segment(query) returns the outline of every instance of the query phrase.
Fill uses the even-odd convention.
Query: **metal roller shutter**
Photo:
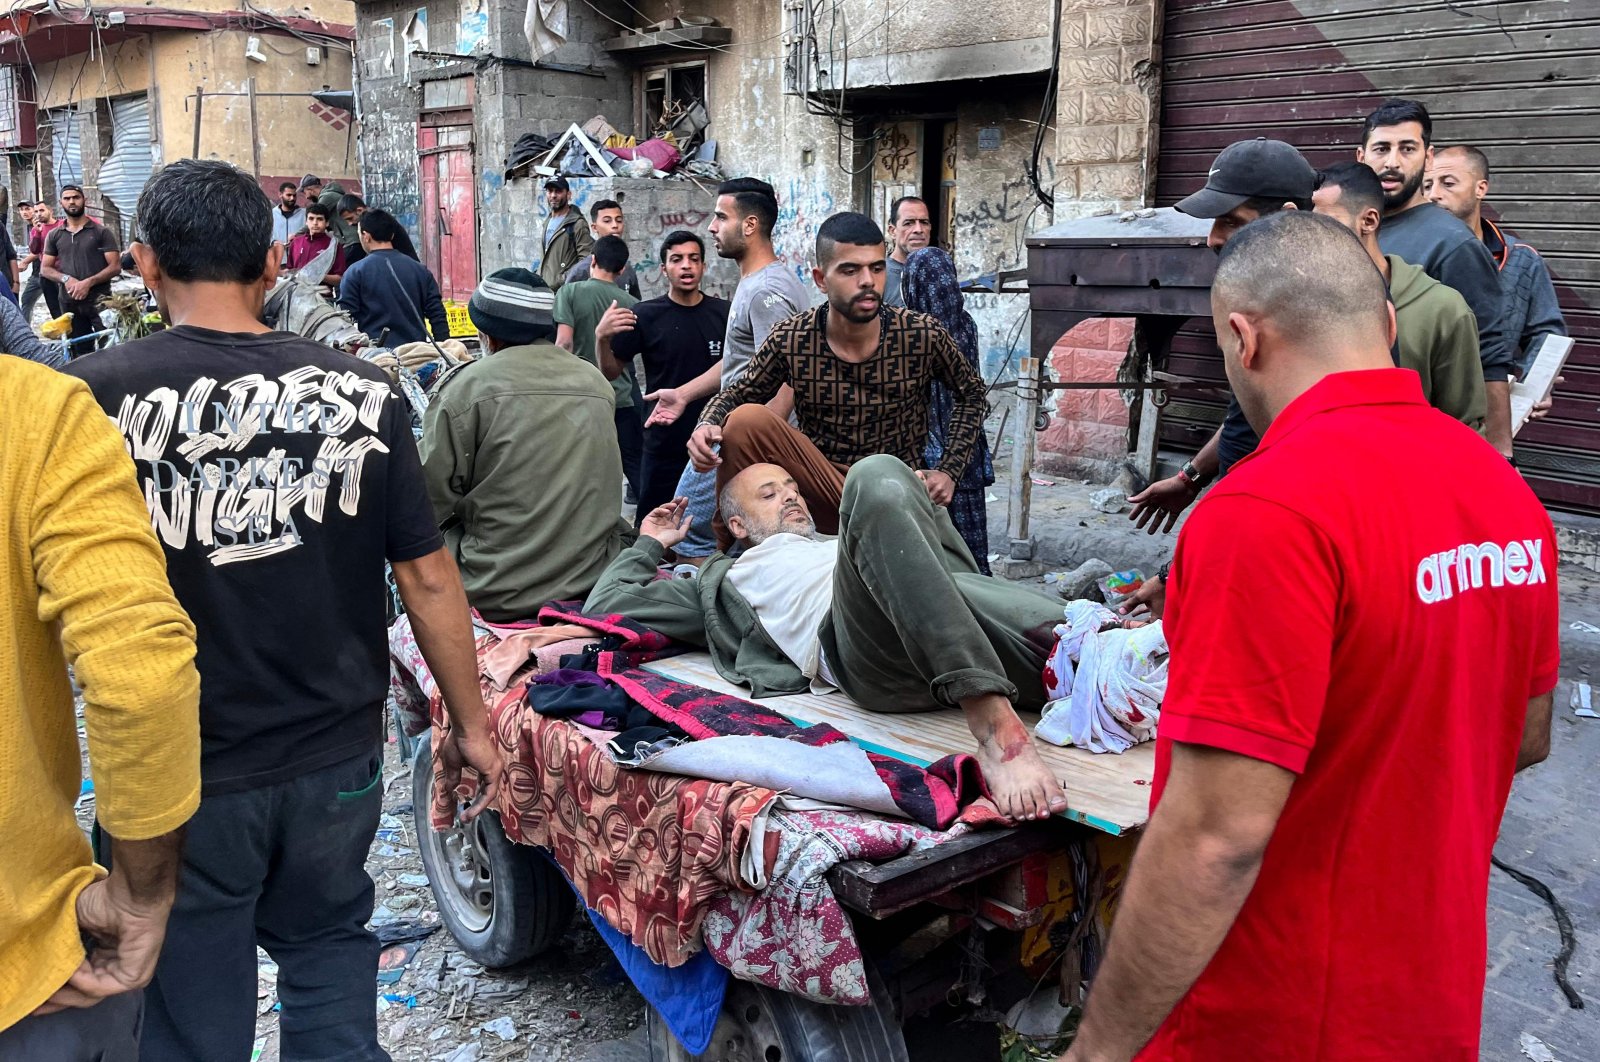
[[[99,192],[116,206],[122,221],[124,247],[131,238],[137,200],[153,170],[150,125],[150,112],[147,95],[140,94],[109,100],[113,140],[112,152],[102,165],[98,177]]]
[[[80,134],[83,120],[76,107],[66,107],[49,111],[49,119],[52,131],[51,164],[53,177],[58,196],[62,184],[80,184],[84,181]]]
[[[1317,167],[1352,157],[1364,115],[1385,98],[1399,96],[1422,100],[1434,116],[1436,144],[1472,143],[1487,153],[1492,169],[1490,203],[1507,228],[1539,249],[1551,268],[1569,328],[1578,341],[1549,419],[1529,425],[1518,437],[1518,454],[1529,479],[1547,506],[1600,514],[1600,221],[1594,213],[1594,179],[1600,168],[1600,4],[1547,0],[1165,0],[1163,97],[1157,179],[1157,202],[1168,205],[1202,185],[1210,162],[1225,145],[1248,136],[1268,136],[1294,143]],[[1164,442],[1191,450],[1204,441],[1219,415],[1224,395],[1184,395],[1169,407]],[[1221,381],[1222,367],[1208,328],[1187,330],[1173,343],[1172,371]]]

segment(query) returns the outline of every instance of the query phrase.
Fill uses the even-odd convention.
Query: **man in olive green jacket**
[[[425,416],[420,450],[429,495],[458,564],[470,603],[491,623],[532,619],[547,601],[584,597],[634,534],[630,523],[620,518],[621,459],[613,427],[613,388],[598,369],[554,345],[553,295],[538,276],[523,268],[498,271],[480,283],[468,303],[469,316],[488,342],[488,355],[450,371],[439,383]]]
[[[1457,291],[1431,278],[1422,268],[1380,251],[1377,235],[1382,219],[1383,190],[1374,171],[1360,163],[1345,163],[1323,171],[1313,199],[1314,209],[1339,221],[1354,233],[1388,283],[1390,300],[1395,310],[1398,365],[1418,372],[1424,396],[1432,406],[1482,432],[1487,406],[1479,349],[1477,321],[1465,299]]]
[[[570,186],[566,178],[556,175],[545,183],[545,195],[549,212],[544,222],[538,273],[551,290],[559,290],[573,266],[592,255],[594,237],[580,210],[573,204]]]

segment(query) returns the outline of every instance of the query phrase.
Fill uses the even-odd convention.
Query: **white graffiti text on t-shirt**
[[[125,395],[114,420],[140,470],[153,527],[163,542],[173,549],[185,549],[191,539],[208,549],[213,566],[257,559],[290,550],[302,541],[297,514],[322,524],[327,514],[327,494],[338,480],[338,509],[349,516],[358,512],[365,459],[369,453],[387,454],[388,448],[377,435],[389,387],[351,372],[341,373],[307,365],[271,380],[254,373],[221,385],[213,378],[197,378],[182,396],[173,388],[156,388],[144,396]],[[264,457],[233,457],[259,438],[301,434],[323,435],[315,456],[308,462],[274,445]],[[345,439],[358,425],[365,430]]]

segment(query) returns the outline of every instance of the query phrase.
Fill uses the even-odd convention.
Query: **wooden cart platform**
[[[662,659],[644,666],[649,670],[670,678],[762,704],[800,725],[829,723],[851,738],[861,748],[923,767],[951,753],[972,752],[975,742],[958,710],[891,714],[868,712],[842,693],[826,695],[803,694],[755,699],[748,689],[726,681],[716,672],[708,654],[699,652]],[[1137,829],[1147,821],[1154,765],[1154,744],[1141,744],[1120,755],[1092,753],[1074,748],[1062,748],[1035,740],[1043,758],[1065,784],[1070,807],[1062,816],[1117,836]],[[1021,713],[1030,730],[1038,717],[1032,713]]]

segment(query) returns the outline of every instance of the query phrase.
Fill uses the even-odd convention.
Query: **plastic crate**
[[[444,306],[446,310],[449,328],[449,338],[475,337],[477,333],[477,327],[471,322],[467,307],[446,299]]]

